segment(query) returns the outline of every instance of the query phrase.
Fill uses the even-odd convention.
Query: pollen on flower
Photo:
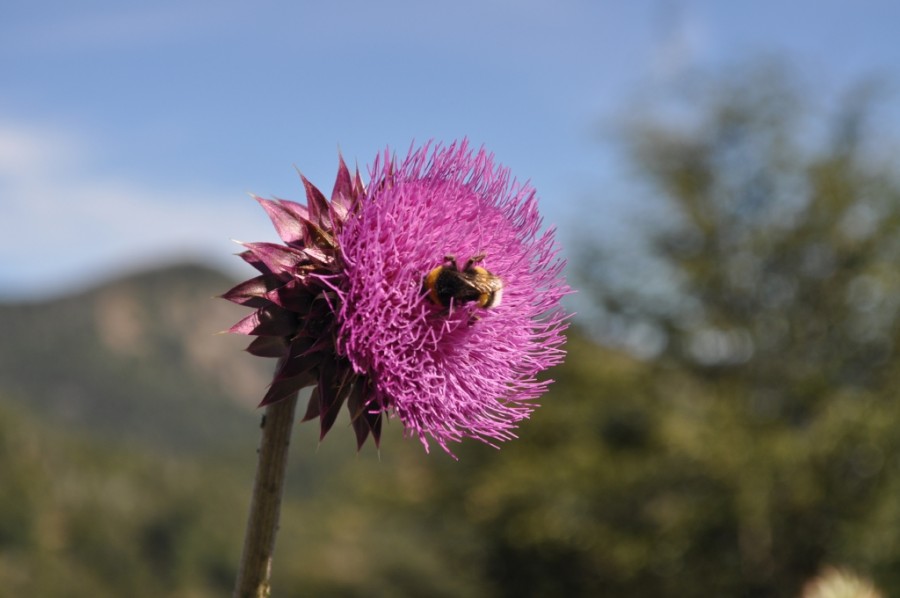
[[[558,302],[569,290],[564,281],[553,229],[542,231],[534,190],[517,182],[483,150],[472,152],[465,141],[446,147],[413,149],[399,164],[387,151],[371,168],[368,185],[363,186],[358,171],[353,178],[342,161],[330,202],[306,179],[307,206],[281,201],[258,200],[269,214],[285,245],[250,243],[242,256],[262,274],[234,288],[224,297],[257,310],[231,331],[259,336],[249,349],[256,354],[282,358],[265,403],[281,399],[303,386],[315,386],[305,420],[319,417],[324,437],[343,402],[347,403],[360,446],[371,432],[378,443],[383,416],[398,416],[407,434],[420,438],[427,449],[431,440],[450,453],[449,443],[472,437],[491,443],[513,438],[516,425],[530,414],[550,381],[537,379],[538,373],[562,360],[566,317]],[[447,268],[443,300],[435,302],[427,277],[442,266]],[[456,256],[460,262],[446,262],[446,256]]]

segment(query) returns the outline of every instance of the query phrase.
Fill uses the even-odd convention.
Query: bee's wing
[[[479,273],[465,273],[465,279],[469,286],[481,293],[494,293],[500,291],[504,285],[502,279],[494,275]]]

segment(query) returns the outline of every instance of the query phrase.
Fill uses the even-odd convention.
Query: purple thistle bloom
[[[282,358],[263,405],[282,399],[304,386],[315,386],[304,420],[320,418],[322,438],[331,427],[342,403],[347,402],[359,447],[371,433],[378,444],[383,414],[398,416],[408,435],[416,435],[427,448],[430,437],[449,453],[448,442],[471,437],[490,443],[510,439],[519,421],[529,416],[550,381],[536,379],[539,372],[562,361],[566,317],[558,302],[568,291],[552,229],[541,233],[534,190],[516,182],[483,150],[472,153],[465,141],[445,147],[413,149],[399,166],[387,153],[373,165],[368,188],[341,163],[330,203],[306,179],[307,207],[284,200],[258,200],[269,214],[285,245],[253,243],[240,255],[262,274],[232,289],[223,297],[257,310],[229,331],[258,336],[248,349],[253,354]],[[425,284],[430,272],[442,274],[440,291]],[[458,258],[456,270],[445,256]]]

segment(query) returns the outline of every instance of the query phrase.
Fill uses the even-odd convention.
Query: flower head
[[[512,438],[518,422],[529,416],[550,381],[537,379],[538,373],[562,360],[566,318],[558,302],[568,291],[552,229],[541,232],[534,191],[526,184],[517,184],[485,151],[471,152],[465,141],[446,147],[413,149],[399,165],[387,152],[373,164],[368,187],[350,174],[342,160],[330,202],[306,179],[307,207],[284,200],[258,200],[272,219],[285,245],[253,243],[240,255],[262,274],[230,290],[224,297],[257,310],[230,330],[259,337],[247,348],[255,354],[282,358],[263,405],[279,400],[304,386],[314,386],[305,419],[320,417],[322,437],[330,429],[342,403],[347,403],[360,447],[370,432],[378,443],[383,415],[399,417],[407,433],[418,437],[427,449],[430,438],[450,453],[448,443],[470,436],[490,443]]]

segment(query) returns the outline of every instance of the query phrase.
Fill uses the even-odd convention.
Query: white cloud
[[[0,122],[0,261],[0,293],[7,296],[57,291],[73,284],[87,284],[138,265],[178,259],[220,257],[223,261],[237,250],[229,238],[271,239],[275,234],[253,202],[233,190],[174,188],[163,183],[149,185],[118,178],[114,174],[88,175],[92,154],[90,144],[67,132],[39,126]]]
[[[0,180],[18,177],[34,177],[44,164],[69,160],[75,157],[76,153],[69,140],[57,131],[45,127],[25,126],[15,123],[0,123]]]

